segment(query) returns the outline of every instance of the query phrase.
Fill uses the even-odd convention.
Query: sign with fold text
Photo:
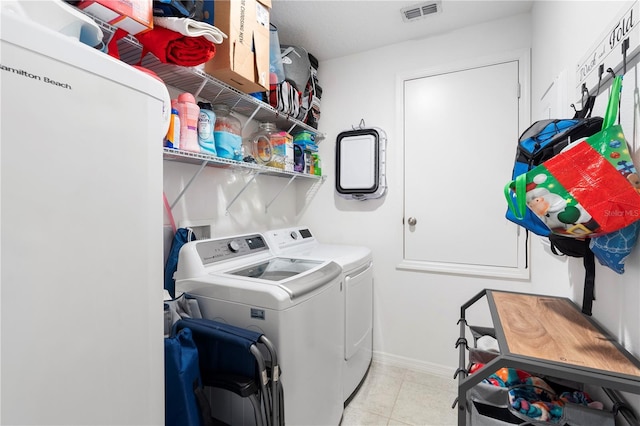
[[[583,84],[588,89],[590,94],[594,94],[597,89],[600,72],[600,65],[603,65],[603,74],[607,74],[606,69],[611,68],[618,74],[622,73],[623,58],[622,47],[624,39],[630,40],[627,52],[627,60],[634,56],[640,44],[640,1],[635,1],[631,6],[624,10],[620,16],[608,25],[602,35],[577,65],[576,72],[576,87],[577,99],[581,99]],[[611,77],[602,74],[603,81]]]

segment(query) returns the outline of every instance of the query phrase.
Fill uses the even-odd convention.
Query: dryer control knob
[[[297,233],[294,231],[293,230],[290,234],[291,238],[294,240],[296,240],[298,237]]]
[[[233,240],[228,243],[228,247],[231,251],[232,252],[238,252],[240,249],[240,244],[235,240]]]

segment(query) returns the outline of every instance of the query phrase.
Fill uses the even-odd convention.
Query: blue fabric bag
[[[200,375],[198,351],[190,330],[185,328],[172,337],[165,338],[165,426],[200,426],[202,421],[197,399],[196,391],[202,388]]]
[[[220,372],[236,374],[252,378],[256,373],[256,361],[250,350],[250,346],[257,343],[262,333],[206,319],[184,318],[174,324],[174,330],[190,329],[193,334],[193,338],[200,354],[200,367],[203,383],[208,386],[208,381]]]
[[[598,237],[591,238],[589,243],[591,251],[598,260],[600,264],[609,268],[619,274],[624,274],[624,263],[626,259],[630,254],[637,241],[640,230],[640,221],[637,221],[617,231]]]
[[[165,267],[164,280],[164,289],[168,291],[171,297],[175,299],[175,280],[172,278],[177,268],[179,256],[179,252],[181,248],[185,243],[196,240],[196,237],[192,230],[188,228],[179,228],[175,233]]]

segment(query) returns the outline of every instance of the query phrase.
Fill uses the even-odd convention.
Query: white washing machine
[[[338,264],[326,260],[298,259],[291,256],[274,256],[261,233],[226,238],[196,241],[185,244],[180,251],[176,279],[176,295],[186,293],[197,297],[203,317],[262,332],[275,344],[282,373],[281,377],[284,393],[285,421],[287,425],[339,425],[343,410],[341,375],[343,346],[342,327],[344,320],[342,311],[339,307],[343,299],[342,270]],[[220,419],[232,425],[251,424],[254,418],[243,409],[227,415],[239,417]]]
[[[267,231],[264,235],[273,252],[279,255],[287,255],[300,258],[330,260],[335,262],[342,267],[345,286],[343,306],[344,313],[343,399],[346,403],[365,377],[372,359],[373,309],[373,264],[371,251],[368,247],[344,245],[324,244],[317,241],[308,227],[296,227]]]

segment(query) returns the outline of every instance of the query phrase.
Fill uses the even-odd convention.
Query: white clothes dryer
[[[266,231],[264,235],[271,249],[275,254],[292,256],[300,258],[330,260],[340,265],[343,270],[343,279],[345,284],[344,299],[344,339],[343,384],[343,398],[346,403],[364,379],[372,359],[373,310],[373,263],[371,250],[367,247],[346,245],[328,244],[321,243],[313,236],[308,227],[295,227]]]
[[[273,255],[261,233],[224,238],[189,242],[181,248],[176,274],[176,296],[186,292],[198,300],[203,317],[264,333],[275,345],[282,374],[280,379],[284,390],[284,413],[286,425],[339,425],[343,409],[341,377],[343,345],[342,335],[343,313],[339,307],[343,300],[342,269],[335,262]],[[234,425],[251,424],[254,418],[242,410],[227,413],[231,418],[219,419]]]

